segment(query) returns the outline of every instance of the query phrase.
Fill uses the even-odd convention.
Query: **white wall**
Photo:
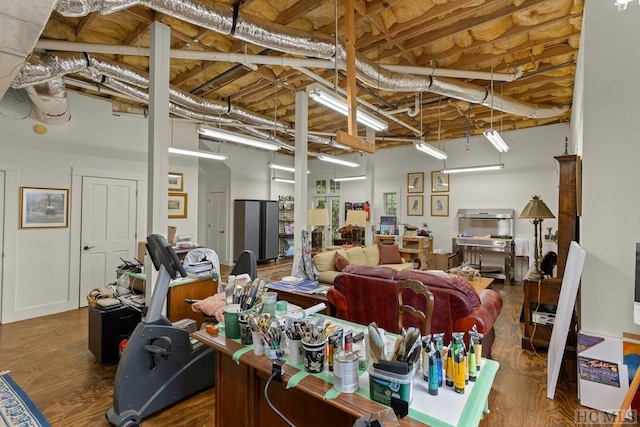
[[[85,296],[78,295],[79,271],[79,260],[70,258],[78,252],[81,242],[75,240],[73,229],[79,225],[80,219],[71,208],[70,228],[42,229],[19,229],[16,214],[19,210],[19,186],[62,188],[72,189],[72,169],[91,169],[127,174],[136,173],[146,177],[147,124],[144,118],[129,116],[114,116],[111,111],[111,104],[72,92],[68,93],[72,117],[71,121],[61,126],[47,126],[48,132],[43,135],[35,133],[33,127],[41,122],[18,113],[19,109],[13,104],[15,92],[9,91],[1,104],[0,127],[3,136],[0,140],[0,165],[14,165],[16,169],[7,174],[12,178],[5,181],[5,230],[3,251],[12,255],[5,258],[2,285],[2,323],[78,308],[78,301]],[[179,230],[197,232],[197,164],[170,156],[171,171],[184,172],[185,191],[190,193],[189,208],[193,214],[184,220],[170,220],[169,224],[178,226]],[[190,131],[194,126],[175,125],[176,138],[186,143],[196,134]],[[81,195],[80,191],[70,191],[70,206],[78,205]],[[138,239],[145,239],[146,224],[138,224]],[[144,195],[139,202],[141,210],[146,208]]]
[[[587,330],[620,337],[623,332],[640,333],[640,327],[633,323],[635,244],[640,241],[640,199],[637,195],[636,185],[640,180],[638,133],[637,125],[640,112],[638,77],[640,70],[640,56],[637,49],[640,44],[640,6],[632,1],[624,12],[619,12],[611,2],[585,1],[584,26],[584,44],[580,47],[584,54],[583,202],[581,243],[587,253],[582,279],[581,292],[582,327]]]
[[[375,216],[374,221],[375,225],[384,211],[382,193],[395,192],[399,193],[399,222],[419,226],[427,223],[434,234],[434,247],[451,251],[451,240],[458,232],[457,210],[464,208],[499,208],[514,209],[516,217],[533,195],[540,195],[552,212],[557,212],[558,200],[557,188],[558,184],[557,164],[553,157],[563,153],[565,140],[569,132],[568,124],[560,124],[502,133],[511,149],[501,158],[506,167],[501,171],[480,172],[450,175],[450,192],[436,194],[449,194],[449,217],[434,217],[430,216],[431,172],[442,169],[445,163],[409,147],[378,150],[375,155],[374,200]],[[500,155],[485,137],[472,137],[467,151],[465,138],[446,142],[446,150],[450,157],[445,166],[452,167],[500,163]],[[424,216],[406,216],[407,176],[409,172],[425,172]],[[364,174],[364,166],[354,169],[341,166],[326,166],[327,162],[311,161],[310,190],[315,179]],[[346,201],[365,202],[366,181],[341,182],[341,209]],[[514,224],[514,236],[533,237],[533,227],[529,221],[515,219]],[[543,223],[544,227],[551,226],[556,229],[557,220],[548,220]]]

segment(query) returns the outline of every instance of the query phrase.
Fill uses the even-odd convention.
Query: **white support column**
[[[167,236],[168,211],[168,151],[170,130],[169,125],[170,31],[170,27],[156,21],[151,24],[150,68],[148,138],[148,177],[147,220],[147,235],[155,233]],[[147,276],[145,293],[148,305],[158,273],[153,267],[148,256],[145,265],[145,271]]]
[[[302,254],[302,241],[301,232],[307,228],[308,191],[307,177],[308,163],[308,97],[307,93],[303,91],[296,92],[295,105],[295,159],[294,163],[295,171],[294,176],[295,180],[294,197],[294,260],[292,270],[292,274],[296,271]]]
[[[369,202],[370,216],[369,214],[370,220],[367,225],[365,235],[365,245],[371,245],[374,241],[375,218],[376,218],[374,210],[375,202],[374,182],[375,172],[375,163],[374,158],[375,154],[364,153],[366,177],[365,194],[365,200]],[[365,139],[375,145],[375,130],[374,130],[366,126],[366,132]]]

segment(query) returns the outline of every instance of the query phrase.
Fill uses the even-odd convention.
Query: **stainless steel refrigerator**
[[[234,202],[234,231],[233,260],[236,261],[243,250],[249,250],[253,251],[258,261],[278,260],[278,206],[277,201],[267,200],[254,200],[236,199]]]

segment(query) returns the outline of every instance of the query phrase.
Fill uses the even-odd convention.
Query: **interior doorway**
[[[80,277],[80,283],[79,306],[87,306],[86,296],[92,289],[104,286],[114,280],[116,268],[122,264],[122,259],[132,261],[136,255],[137,225],[137,181],[120,179],[83,176],[82,181],[81,224]]]
[[[324,246],[333,246],[334,238],[338,238],[338,232],[340,220],[340,199],[336,196],[326,196],[322,197],[314,197],[314,208],[323,209],[327,209],[329,214],[329,225],[324,230]]]
[[[227,247],[227,194],[226,192],[212,192],[207,194],[207,247],[215,251],[221,261],[227,263],[229,259]]]

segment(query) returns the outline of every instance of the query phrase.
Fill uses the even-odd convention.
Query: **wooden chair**
[[[429,291],[428,287],[421,282],[416,280],[405,280],[398,282],[397,294],[398,302],[398,308],[397,317],[399,330],[401,331],[403,327],[403,318],[405,313],[420,319],[422,322],[421,334],[424,336],[430,334],[431,322],[434,304],[434,295]],[[405,289],[411,290],[417,295],[422,295],[425,299],[425,312],[417,310],[412,306],[404,303],[403,298],[403,293]]]

